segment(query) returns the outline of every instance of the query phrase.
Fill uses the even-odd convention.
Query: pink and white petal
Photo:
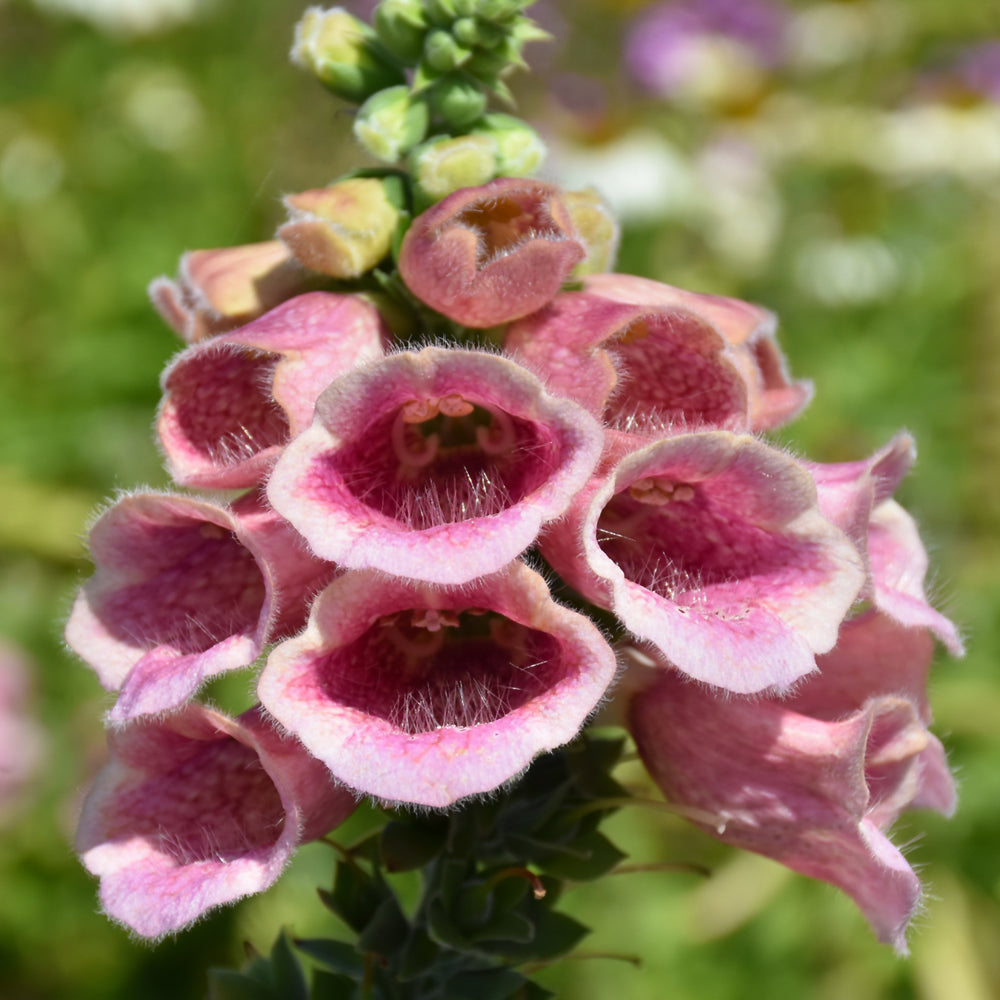
[[[779,702],[721,696],[664,669],[652,685],[635,696],[630,705],[630,728],[649,772],[670,802],[716,817],[716,823],[698,822],[710,833],[726,843],[768,856],[799,872],[829,882],[849,894],[865,914],[880,938],[906,953],[905,930],[921,899],[920,882],[903,856],[868,817],[869,797],[865,774],[866,755],[874,714],[869,708],[837,722],[821,722],[789,711]]]
[[[219,488],[244,488],[259,484],[288,440],[310,423],[318,394],[336,377],[356,365],[381,356],[390,337],[375,308],[359,297],[313,291],[290,300],[239,330],[189,348],[176,357],[162,376],[164,395],[157,421],[159,436],[173,479],[185,485]]]
[[[270,478],[268,493],[271,504],[293,524],[319,556],[349,568],[370,568],[442,584],[462,583],[501,568],[533,543],[542,524],[563,513],[598,461],[604,436],[595,420],[573,401],[548,394],[536,377],[512,360],[481,352],[433,347],[394,355],[344,375],[322,393],[313,425],[287,447]]]
[[[101,901],[107,913],[143,937],[156,939],[192,923],[207,911],[270,887],[299,843],[322,835],[349,815],[356,803],[354,796],[330,780],[325,768],[293,741],[280,737],[255,709],[235,721],[202,706],[190,706],[178,714],[156,721],[144,720],[110,734],[111,760],[99,776],[85,803],[78,830],[76,845],[85,866],[101,879]]]
[[[494,790],[521,772],[536,755],[569,741],[604,696],[617,667],[613,652],[591,621],[553,602],[542,577],[516,562],[502,572],[461,587],[435,587],[367,571],[351,572],[334,581],[315,602],[309,625],[301,635],[275,647],[260,678],[258,692],[263,704],[348,786],[381,799],[443,808],[467,796]]]
[[[549,301],[588,251],[556,186],[525,178],[499,178],[483,186],[460,189],[419,215],[409,228],[400,249],[399,266],[401,276],[415,296],[449,318],[472,328],[487,328],[528,315]]]
[[[873,510],[869,531],[868,548],[875,593],[875,606],[903,625],[929,628],[954,656],[964,656],[964,645],[955,624],[931,606],[927,600],[924,588],[928,565],[928,559],[914,519],[894,500],[886,500]]]
[[[639,302],[664,309],[680,309],[697,315],[716,329],[733,349],[732,359],[747,385],[750,429],[757,431],[771,430],[788,422],[799,414],[811,400],[813,393],[812,383],[807,380],[792,381],[775,337],[777,321],[773,313],[759,306],[737,299],[688,291],[647,279],[621,274],[590,275],[584,282],[587,291],[624,302]]]
[[[297,624],[304,620],[303,593],[327,580],[332,570],[305,551],[293,529],[274,514],[262,510],[252,497],[240,503],[238,512],[203,500],[170,494],[136,494],[119,501],[97,521],[90,536],[96,573],[79,593],[66,626],[66,641],[97,673],[103,687],[120,693],[109,717],[112,722],[169,711],[188,701],[207,678],[251,664],[280,623]],[[286,579],[292,581],[286,600],[279,605],[276,592]],[[280,564],[273,559],[276,551],[283,552]]]
[[[812,478],[793,459],[753,438],[718,431],[666,438],[625,458],[593,499],[583,528],[584,548],[591,570],[612,585],[614,612],[636,637],[653,643],[665,658],[689,675],[740,694],[788,686],[815,669],[814,654],[833,648],[840,625],[865,580],[861,557],[846,535],[819,514]]]

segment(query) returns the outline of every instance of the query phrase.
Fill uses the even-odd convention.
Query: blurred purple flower
[[[714,38],[735,44],[744,50],[751,63],[768,68],[780,65],[785,55],[784,35],[785,15],[780,7],[765,0],[682,0],[652,5],[637,17],[628,32],[625,43],[626,64],[634,79],[644,88],[661,96],[671,96],[684,87],[698,60],[697,50],[706,39]]]

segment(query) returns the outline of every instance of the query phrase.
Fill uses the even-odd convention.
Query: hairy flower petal
[[[570,740],[605,693],[616,671],[614,653],[588,618],[555,604],[542,577],[516,562],[499,573],[460,587],[429,586],[368,571],[353,571],[337,579],[315,601],[307,630],[273,649],[259,681],[258,693],[263,705],[347,786],[382,799],[439,807],[500,786],[523,770],[536,755]]]
[[[874,613],[845,625],[841,641],[791,699],[744,699],[702,687],[661,664],[650,670],[648,658],[633,651],[630,656],[644,677],[633,681],[628,723],[651,775],[671,802],[702,814],[699,824],[722,841],[769,856],[793,869],[839,886],[857,902],[880,938],[905,953],[905,929],[920,904],[921,890],[916,874],[884,833],[906,807],[930,807],[949,814],[954,805],[954,790],[940,744],[928,731],[924,682],[933,644],[921,631],[904,629]]]
[[[389,335],[374,307],[361,298],[314,291],[291,300],[237,331],[191,347],[176,357],[163,375],[164,397],[156,424],[171,476],[180,484],[216,488],[243,488],[258,485],[287,441],[309,423],[317,397],[331,380],[354,366],[381,356]]]
[[[289,445],[275,467],[267,489],[271,503],[301,532],[317,555],[350,568],[375,568],[408,577],[446,584],[459,583],[499,570],[534,542],[541,524],[562,514],[597,462],[603,438],[599,424],[573,401],[548,394],[538,379],[510,359],[468,350],[429,348],[396,354],[340,377],[320,396],[313,425]]]
[[[98,520],[91,533],[91,548],[97,571],[78,595],[66,627],[66,642],[96,671],[103,687],[120,692],[109,718],[114,722],[174,709],[188,700],[208,677],[250,665],[266,643],[300,628],[306,617],[306,597],[328,580],[334,569],[309,553],[291,527],[251,495],[231,508],[192,498],[166,494],[136,494],[119,501]]]
[[[566,517],[542,538],[541,551],[567,581],[597,603],[605,603],[637,637],[651,642],[679,671],[740,694],[787,686],[814,669],[814,655],[833,647],[839,626],[865,580],[861,557],[846,535],[822,516],[817,507],[815,486],[807,472],[790,457],[749,436],[717,431],[670,437],[625,457],[605,482],[585,492]]]
[[[98,777],[83,808],[76,844],[86,868],[101,878],[101,903],[108,914],[143,937],[158,938],[186,926],[211,909],[265,889],[277,879],[297,845],[323,835],[353,812],[355,796],[331,780],[327,770],[294,740],[279,735],[257,709],[234,720],[202,706],[192,706],[164,719],[139,721],[110,734],[111,761]]]
[[[474,328],[486,328],[527,315],[551,299],[588,250],[574,227],[568,208],[554,185],[523,178],[500,178],[485,185],[460,189],[416,218],[404,237],[399,256],[399,271],[410,290],[425,303],[455,321]]]

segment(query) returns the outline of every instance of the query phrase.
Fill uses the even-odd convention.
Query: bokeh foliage
[[[245,938],[266,952],[283,924],[300,937],[331,932],[330,918],[313,891],[330,880],[336,858],[326,845],[308,846],[276,889],[155,948],[134,942],[96,912],[95,885],[71,854],[72,828],[82,792],[102,760],[105,693],[61,644],[60,625],[77,582],[88,572],[82,530],[103,499],[117,490],[167,483],[149,433],[163,363],[180,346],[149,306],[144,288],[153,276],[173,273],[181,251],[267,239],[281,218],[280,194],[323,184],[359,161],[342,107],[286,62],[292,26],[305,5],[297,0],[214,0],[191,21],[146,37],[111,34],[21,1],[0,2],[0,634],[25,648],[37,667],[35,708],[48,736],[48,760],[26,800],[0,831],[0,995],[15,1000],[202,997],[207,966],[240,964]],[[933,555],[937,599],[967,631],[970,655],[958,663],[942,657],[931,683],[937,723],[961,782],[961,809],[951,822],[927,814],[904,818],[897,831],[931,887],[927,914],[918,922],[908,963],[877,944],[850,902],[825,886],[787,875],[773,864],[727,851],[671,816],[624,808],[606,830],[634,863],[679,867],[617,875],[568,892],[563,908],[595,928],[584,949],[641,958],[641,965],[607,957],[571,960],[539,974],[544,985],[572,998],[742,998],[749,987],[774,996],[983,1000],[1000,992],[1000,807],[1000,615],[1000,168],[971,176],[944,170],[895,175],[850,158],[786,158],[773,175],[782,220],[767,260],[751,268],[734,266],[702,232],[698,214],[629,220],[619,268],[701,290],[744,296],[776,310],[793,372],[816,380],[816,402],[780,439],[817,460],[838,461],[870,453],[903,425],[916,435],[921,457],[900,498],[918,518]],[[695,151],[720,125],[627,90],[615,38],[639,3],[538,3],[539,20],[560,28],[558,45],[528,49],[539,76],[514,80],[523,113],[554,135],[592,152],[641,126],[669,139],[675,149]],[[792,83],[819,116],[831,107],[899,107],[920,70],[965,44],[1000,34],[1000,15],[984,0],[906,0],[907,32],[901,45]],[[871,245],[886,248],[894,278],[880,294],[855,298],[826,294],[822,266],[837,267],[836,249]],[[603,110],[586,128],[552,103],[569,72],[603,85]],[[364,811],[340,839],[364,836]],[[641,769],[625,767],[618,778],[642,786]]]

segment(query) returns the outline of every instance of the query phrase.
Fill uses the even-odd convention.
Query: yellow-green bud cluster
[[[341,8],[309,8],[299,26],[292,58],[313,71],[333,92],[360,105],[354,128],[355,136],[373,157],[393,165],[412,152],[424,163],[438,156],[424,156],[430,146],[446,156],[448,177],[523,175],[536,169],[545,153],[541,141],[527,125],[509,116],[486,114],[490,94],[510,102],[511,95],[503,78],[513,69],[526,66],[521,52],[527,42],[549,37],[522,13],[534,0],[382,0],[375,10],[371,27]],[[453,183],[427,177],[423,187],[427,195]],[[454,144],[445,140],[475,138],[473,143]],[[476,165],[456,168],[458,162]]]

